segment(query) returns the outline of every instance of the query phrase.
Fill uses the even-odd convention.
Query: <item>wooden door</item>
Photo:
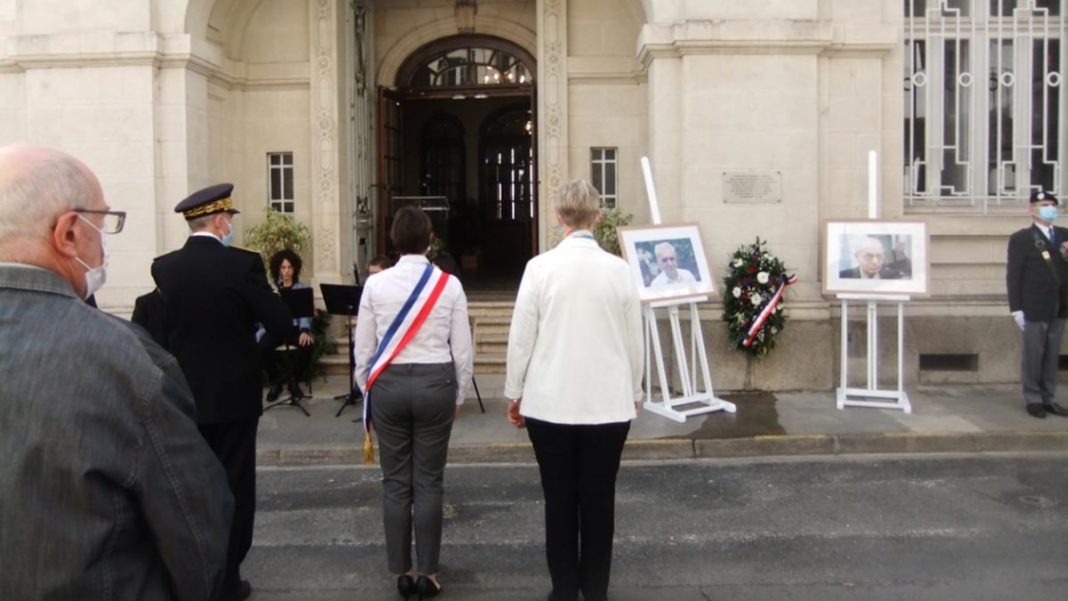
[[[377,253],[382,254],[387,252],[391,246],[388,233],[391,225],[393,208],[392,197],[401,193],[402,164],[403,156],[403,116],[400,96],[396,92],[379,86],[378,125],[378,168],[376,189],[377,215]]]

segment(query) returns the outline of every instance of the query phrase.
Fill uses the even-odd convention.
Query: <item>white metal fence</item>
[[[1062,91],[1068,0],[904,0],[905,22],[904,96],[905,104],[904,194],[906,210],[959,210],[976,213],[1025,205],[1032,190],[1045,190],[1061,196],[1064,190],[1066,97]]]

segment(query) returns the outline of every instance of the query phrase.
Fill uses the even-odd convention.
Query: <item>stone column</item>
[[[341,272],[339,247],[340,233],[340,184],[338,158],[339,113],[338,104],[337,34],[338,0],[315,0],[309,3],[310,17],[309,21],[310,65],[311,70],[310,103],[311,141],[310,146],[312,213],[312,243],[314,254],[314,280],[321,282],[341,282]]]
[[[656,56],[652,52],[642,56],[646,62],[648,74],[648,122],[649,156],[655,184],[661,218],[665,222],[678,221],[681,214],[681,157],[682,129],[681,84],[680,79],[681,59],[675,55]]]
[[[556,241],[550,235],[554,221],[552,214],[553,200],[558,189],[568,178],[568,124],[567,105],[568,101],[567,74],[567,0],[537,0],[537,104],[538,144],[537,163],[539,218],[539,249],[544,250],[552,247]]]

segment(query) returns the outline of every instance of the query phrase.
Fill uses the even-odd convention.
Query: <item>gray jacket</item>
[[[233,504],[223,469],[197,430],[193,398],[175,360],[136,326],[90,307],[78,298],[68,283],[47,270],[0,263],[0,580],[0,600],[210,600],[221,587]]]

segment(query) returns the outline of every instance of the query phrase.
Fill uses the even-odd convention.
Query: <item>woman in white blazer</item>
[[[518,427],[526,427],[538,461],[545,500],[546,552],[553,587],[549,601],[576,601],[580,590],[585,601],[605,601],[609,580],[613,537],[615,482],[621,454],[640,395],[643,357],[640,302],[625,261],[600,249],[590,230],[599,217],[599,193],[586,181],[578,180],[565,184],[558,195],[554,212],[566,235],[557,247],[528,261],[518,293],[509,336],[505,396],[510,399],[507,418]]]

